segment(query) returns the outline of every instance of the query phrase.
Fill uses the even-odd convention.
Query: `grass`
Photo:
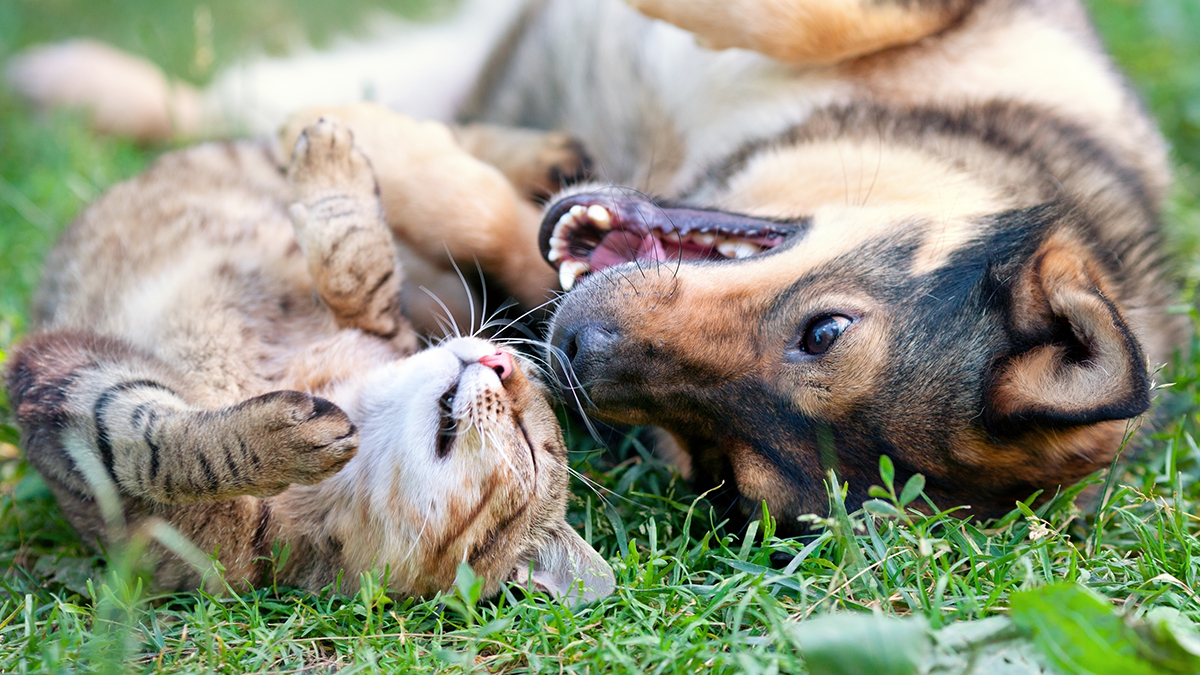
[[[573,439],[577,468],[605,489],[605,498],[578,486],[571,508],[572,523],[614,564],[619,591],[602,602],[573,610],[514,590],[481,604],[468,569],[453,592],[427,601],[394,602],[370,579],[354,598],[271,587],[250,593],[156,595],[143,588],[130,563],[136,551],[110,551],[107,563],[87,550],[62,520],[47,489],[20,458],[9,414],[0,401],[0,597],[0,672],[218,672],[322,670],[488,672],[730,672],[897,673],[936,672],[1083,673],[1194,672],[1200,669],[1188,650],[1188,619],[1200,620],[1200,446],[1200,342],[1163,376],[1174,385],[1161,392],[1156,426],[1133,460],[1032,510],[1023,505],[999,521],[977,526],[941,512],[923,516],[906,508],[919,499],[919,485],[891,486],[887,466],[881,467],[879,497],[868,510],[847,515],[831,489],[832,516],[807,540],[776,539],[769,515],[740,536],[724,531],[709,504],[632,438],[606,452],[581,437]],[[84,33],[149,56],[177,75],[200,81],[245,49],[280,50],[305,33],[318,41],[355,27],[363,13],[380,6],[409,14],[423,10],[416,0],[212,2],[202,6],[180,1],[8,0],[0,5],[0,60],[27,44]],[[0,88],[0,350],[23,334],[25,306],[38,277],[41,259],[63,225],[98,191],[136,172],[159,151],[91,135],[72,114],[36,117]],[[1134,78],[1174,145],[1179,180],[1169,211],[1170,240],[1179,264],[1184,309],[1194,307],[1200,264],[1200,12],[1192,0],[1092,0],[1089,4],[1116,59]],[[1085,486],[1098,495],[1099,507],[1083,511],[1074,498]]]

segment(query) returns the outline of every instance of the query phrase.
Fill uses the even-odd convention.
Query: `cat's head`
[[[390,567],[393,590],[422,595],[452,587],[459,564],[465,561],[485,580],[484,595],[496,593],[504,581],[513,580],[573,601],[605,597],[613,591],[612,568],[564,521],[569,488],[568,460],[561,430],[540,383],[512,352],[483,340],[458,337],[376,371],[366,381],[352,415],[360,430],[360,451],[339,477],[366,486],[371,501],[360,526],[373,533],[372,550],[357,553],[373,559],[353,561],[362,569]]]

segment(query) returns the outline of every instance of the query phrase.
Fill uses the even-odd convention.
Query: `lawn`
[[[1200,673],[1200,639],[1191,623],[1200,619],[1200,449],[1195,440],[1200,412],[1200,347],[1191,356],[1165,370],[1155,414],[1121,466],[1032,509],[1022,505],[1000,521],[973,525],[944,512],[923,516],[905,507],[922,499],[919,484],[891,485],[888,467],[882,466],[877,499],[867,511],[847,514],[831,489],[831,514],[808,540],[776,539],[769,515],[745,532],[728,532],[705,500],[632,438],[607,451],[572,433],[576,469],[598,489],[576,482],[570,520],[614,564],[619,590],[605,601],[573,609],[513,590],[481,603],[469,570],[462,570],[456,591],[422,602],[395,602],[370,578],[354,598],[269,587],[252,593],[156,595],[145,588],[132,568],[135,551],[110,551],[107,560],[91,554],[62,520],[45,486],[20,458],[10,414],[0,404],[0,672],[67,671],[137,672],[353,671],[753,673],[787,672],[888,674],[939,673]],[[305,39],[319,43],[361,27],[362,17],[379,7],[411,16],[428,10],[423,0],[259,0],[255,2],[166,0],[1,0],[0,61],[27,44],[78,35],[100,37],[164,65],[173,75],[200,82],[246,49],[280,52]],[[145,148],[93,135],[72,114],[36,117],[0,86],[0,354],[26,330],[23,315],[47,249],[70,218],[102,189],[135,173],[164,148]],[[1167,213],[1182,292],[1180,311],[1194,313],[1200,268],[1200,5],[1193,0],[1089,0],[1105,39],[1174,144],[1178,185]],[[1073,499],[1088,484],[1099,498]]]

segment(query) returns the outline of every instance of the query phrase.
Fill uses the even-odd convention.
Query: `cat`
[[[132,528],[163,520],[220,563],[229,583],[242,587],[271,582],[318,590],[336,582],[353,593],[363,572],[386,570],[391,593],[423,597],[452,587],[460,562],[468,562],[490,596],[509,579],[572,601],[605,597],[615,587],[609,564],[567,524],[568,459],[560,428],[535,373],[508,349],[474,337],[454,337],[418,352],[416,335],[401,311],[399,245],[386,224],[373,169],[345,124],[323,116],[299,133],[285,177],[274,144],[250,142],[207,144],[165,155],[141,175],[112,189],[78,217],[48,259],[32,317],[34,331],[11,356],[6,379],[29,461],[45,478],[69,521],[89,544],[112,542],[122,517]],[[202,570],[160,547],[153,577],[165,589],[193,589],[203,582]],[[105,493],[119,501],[124,514],[105,514]]]

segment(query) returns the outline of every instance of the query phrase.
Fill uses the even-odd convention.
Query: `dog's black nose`
[[[613,353],[619,338],[619,330],[612,326],[596,322],[585,322],[556,331],[552,337],[551,344],[555,348],[552,357],[554,374],[563,387],[587,387],[589,383],[603,376],[603,370]]]

